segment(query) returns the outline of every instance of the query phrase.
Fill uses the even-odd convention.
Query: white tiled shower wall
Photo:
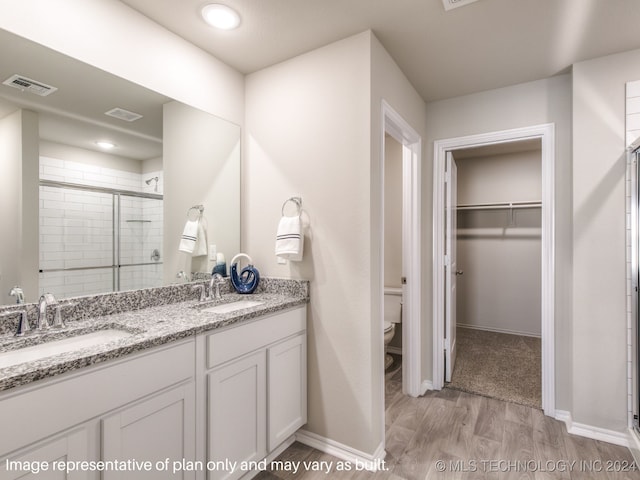
[[[83,267],[108,266],[110,268],[61,272],[40,273],[40,293],[47,291],[63,297],[113,291],[113,279],[111,266],[113,262],[113,195],[103,193],[41,186],[40,191],[40,270]],[[162,201],[158,200],[121,196],[121,238],[120,242],[121,264],[152,262],[151,254],[154,249],[162,250]],[[154,182],[147,187],[144,179],[159,176],[158,193],[162,193],[162,172],[135,173],[49,157],[40,157],[40,178],[42,179],[140,192],[154,193]],[[160,264],[142,267],[122,267],[120,274],[120,290],[158,286],[162,278],[162,268]]]
[[[632,281],[631,250],[632,246],[631,225],[631,167],[631,156],[627,157],[627,162],[625,202],[626,206],[626,252],[627,263],[626,268],[627,302],[626,308],[627,314],[627,371],[628,393],[628,425],[633,426],[633,365],[634,358],[633,325],[634,321],[632,307]],[[640,81],[626,82],[626,108],[625,147],[629,147],[640,135]]]

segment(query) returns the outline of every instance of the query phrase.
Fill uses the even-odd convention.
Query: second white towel
[[[184,253],[192,254],[194,250],[198,233],[198,227],[199,223],[196,219],[195,221],[188,220],[185,225],[181,238],[179,246],[179,251],[186,252]]]
[[[188,220],[185,225],[179,246],[179,251],[180,251],[190,254],[195,257],[198,256],[207,255],[208,251],[208,246],[206,232],[202,221],[196,220]]]
[[[276,256],[293,261],[301,261],[303,254],[304,238],[302,230],[302,224],[300,216],[289,217],[283,216],[280,220],[277,231],[276,239],[275,252]]]

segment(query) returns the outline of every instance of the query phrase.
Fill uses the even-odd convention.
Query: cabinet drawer
[[[306,330],[306,305],[297,308],[262,318],[254,322],[248,323],[219,332],[210,334],[207,339],[207,368],[212,368],[227,361],[278,341],[289,336]]]

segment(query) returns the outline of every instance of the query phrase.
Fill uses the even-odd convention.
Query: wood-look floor
[[[296,442],[276,460],[300,462],[298,472],[272,469],[262,472],[256,478],[265,480],[291,479],[390,479],[537,479],[640,479],[640,471],[631,469],[635,466],[629,451],[625,448],[568,434],[563,423],[546,416],[540,410],[502,401],[448,389],[428,392],[423,398],[404,397],[401,392],[401,371],[395,370],[386,375],[386,471],[336,471],[341,460]],[[309,466],[320,466],[319,462],[333,462],[322,465],[330,468],[329,473],[305,469],[304,461]]]

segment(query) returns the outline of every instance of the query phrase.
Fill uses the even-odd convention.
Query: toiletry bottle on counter
[[[228,276],[227,272],[226,261],[223,253],[217,253],[216,258],[216,263],[212,271],[212,275],[218,273],[224,277]]]

